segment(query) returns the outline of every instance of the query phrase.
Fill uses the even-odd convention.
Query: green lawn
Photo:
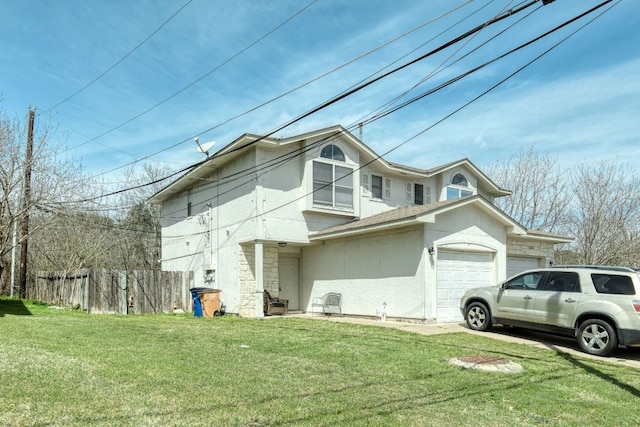
[[[296,318],[242,319],[231,316],[208,319],[195,318],[190,314],[137,316],[93,315],[0,299],[0,425],[13,426],[99,425],[162,426],[453,426],[557,426],[633,426],[640,425],[640,371],[560,353],[463,333],[423,336],[387,328]],[[451,357],[483,355],[505,357],[524,366],[524,373],[506,374],[467,370],[446,363]]]

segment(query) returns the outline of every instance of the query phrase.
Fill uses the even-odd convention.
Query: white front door
[[[280,288],[279,297],[289,300],[288,310],[299,310],[300,306],[299,299],[299,258],[295,257],[286,257],[280,256],[278,261],[279,277]]]
[[[460,311],[460,300],[465,291],[470,288],[491,285],[493,276],[493,257],[491,253],[468,252],[457,252],[440,250],[438,253],[437,264],[437,322],[442,323],[463,321],[463,317]]]

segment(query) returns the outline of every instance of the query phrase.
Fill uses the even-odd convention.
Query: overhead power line
[[[193,164],[164,177],[149,183],[119,190],[107,193],[103,195],[88,199],[81,200],[84,201],[92,201],[97,199],[114,195],[146,186],[156,184],[193,168],[197,167],[211,159],[220,157],[243,149],[248,146],[253,145],[269,137],[291,125],[359,91],[395,73],[421,61],[465,39],[487,27],[501,21],[522,11],[542,0],[532,0],[521,6],[510,9],[495,17],[477,26],[457,37],[432,50],[381,75],[367,81],[328,100],[316,107],[289,121],[266,134],[261,136],[255,140],[218,155],[214,155],[207,159]],[[178,145],[192,138],[189,138],[174,145]]]
[[[56,108],[74,97],[92,85],[114,69],[155,35],[187,6],[193,1],[191,0],[186,0],[188,1],[166,20],[154,31],[119,60],[99,75],[84,86],[75,92],[56,104],[44,111],[43,113],[46,113]]]
[[[498,16],[475,27],[463,34],[453,39],[437,48],[406,63],[353,88],[344,92],[284,124],[267,134],[266,137],[272,135],[297,122],[359,91],[393,74],[419,62],[465,39],[487,27],[503,20],[526,9],[540,0],[532,0],[522,6],[510,9]],[[542,0],[543,4],[547,4],[550,0]]]
[[[256,40],[237,52],[197,79],[181,89],[167,97],[133,117],[106,131],[96,136],[73,147],[74,149],[93,141],[113,132],[134,121],[146,114],[185,91],[210,75],[239,56],[243,53],[259,43],[263,40],[288,23],[314,4],[318,0],[312,0],[312,1],[275,27]]]
[[[422,132],[406,141],[402,145],[403,145],[410,141],[419,135],[425,132],[443,121],[459,111],[463,108],[467,106],[472,102],[474,102],[482,96],[487,93],[491,90],[495,89],[496,85],[488,91],[484,93],[480,96],[471,101],[444,118],[432,126],[426,129]],[[545,33],[545,36],[550,34],[560,28],[590,13],[599,8],[612,1],[613,0],[608,0],[595,7],[562,25],[552,30]],[[101,196],[90,199],[84,201],[89,201],[94,200],[111,195],[121,193],[130,189],[124,189],[116,192],[111,193]],[[171,176],[156,180],[150,183],[146,185],[159,182],[174,175],[178,173],[171,174]],[[192,166],[194,167],[205,162],[204,161],[198,163]],[[177,172],[184,172],[190,168],[186,168],[181,171]],[[137,188],[141,187],[145,185],[143,185],[134,187]],[[533,42],[528,42],[527,45],[532,43]],[[543,36],[535,38],[539,39]],[[466,76],[470,73],[465,73]],[[516,74],[515,72],[511,77]],[[518,72],[520,71],[522,70],[518,70]],[[386,153],[382,155],[386,155]],[[455,79],[458,80],[460,79]],[[264,138],[266,137],[261,137]],[[394,148],[395,149],[398,147]]]
[[[421,131],[373,159],[354,170],[350,173],[352,174],[396,150],[402,146],[410,142],[469,106],[497,88],[534,63],[573,36],[603,14],[623,0],[617,0],[615,4],[574,31],[516,70],[473,98]],[[543,34],[524,44],[520,48],[525,47],[546,36],[593,12],[614,0],[607,0],[593,8]],[[288,202],[268,210],[247,218],[243,218],[244,221],[255,219],[278,210],[284,207],[297,202],[303,199],[309,195],[327,186],[334,184],[336,180],[320,188],[298,197]],[[226,224],[223,226],[228,227],[235,224]],[[511,51],[520,50],[518,48]],[[547,0],[546,4],[550,1]]]
[[[522,44],[495,58],[471,69],[446,82],[439,85],[399,105],[366,121],[367,124],[388,115],[444,88],[449,86],[478,71],[510,55],[523,49],[548,36],[597,10],[613,0],[608,0],[585,12]],[[603,14],[600,14],[567,36],[540,55],[535,58],[500,82],[470,101],[419,133],[388,151],[377,157],[373,161],[377,160],[389,154],[444,121],[490,92],[523,70],[585,27]],[[307,147],[296,156],[314,148],[314,146],[323,144],[330,138],[335,138],[334,134]],[[271,160],[283,164],[293,158],[289,152],[289,154],[281,156],[282,160],[280,158]],[[270,168],[269,170],[275,169],[276,165],[276,164],[265,165],[261,169]],[[216,197],[227,193],[234,190],[235,187],[218,194]],[[216,180],[217,184],[234,175],[232,175]],[[201,202],[204,204],[214,199],[215,197]],[[259,171],[260,169],[255,168],[251,168],[251,171]],[[358,125],[353,125],[350,127],[352,131]],[[238,176],[243,171],[233,174]],[[239,186],[243,185],[247,182],[239,184]],[[622,0],[618,0],[617,4]]]
[[[421,131],[356,169],[354,172],[363,168],[375,161],[380,159],[420,136],[472,104],[497,88],[554,49],[588,25],[604,13],[604,12],[583,25],[525,64],[483,92]],[[372,121],[387,115],[445,87],[489,65],[542,39],[593,12],[614,0],[608,0],[570,20],[569,20],[515,48],[460,75],[404,103],[383,115],[370,120]],[[306,147],[284,155],[274,159],[255,171],[263,170],[265,174],[313,147]],[[293,200],[266,211],[244,219],[241,221],[247,221],[277,210],[296,202],[312,193],[311,192]],[[178,239],[193,237],[200,235],[205,235],[208,231],[169,237]],[[327,137],[319,142],[323,143],[332,138],[336,138],[335,134]],[[229,179],[236,175],[241,175],[241,172],[222,178]],[[234,224],[224,224],[227,227]],[[234,190],[230,189],[224,193]],[[617,5],[621,0],[616,1]]]
[[[228,118],[185,139],[123,165],[95,175],[93,177],[106,174],[135,164],[169,150],[187,142],[192,141],[194,137],[207,133],[274,102],[311,84],[370,55],[422,28],[450,14],[472,2],[474,0],[466,0],[462,3],[455,6],[442,14],[423,23],[384,43],[326,72],[315,77],[310,80],[295,87],[279,95],[261,103],[245,111]],[[225,64],[221,64],[196,81],[192,82],[186,87],[170,96],[167,100],[173,97],[204,78]],[[449,29],[463,21],[487,5],[484,5],[453,25]],[[98,136],[73,147],[76,148],[100,137]],[[157,104],[147,111],[150,111],[161,104]],[[140,114],[135,118],[140,118]],[[252,44],[256,44],[259,40]]]

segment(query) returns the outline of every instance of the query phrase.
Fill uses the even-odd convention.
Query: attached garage
[[[541,261],[539,258],[527,257],[507,257],[507,267],[506,274],[507,278],[511,277],[521,272],[526,270],[540,268],[541,266]]]
[[[466,290],[476,287],[493,285],[506,278],[507,266],[513,271],[546,265],[553,255],[553,247],[562,237],[538,233],[533,235],[487,200],[479,196],[439,202],[431,206],[407,206],[323,230],[310,236],[311,245],[303,247],[301,259],[302,309],[308,311],[311,298],[329,292],[341,292],[343,299],[343,313],[347,315],[371,316],[386,303],[387,319],[403,319],[433,323],[460,323],[464,320],[459,308],[460,300]]]
[[[459,307],[460,298],[467,289],[475,287],[491,285],[493,276],[493,254],[477,252],[459,252],[439,250],[437,261],[437,323],[458,322],[463,320]]]

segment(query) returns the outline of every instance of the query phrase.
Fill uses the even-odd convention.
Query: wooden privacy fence
[[[49,304],[80,308],[92,314],[102,313],[139,314],[170,312],[177,310],[192,311],[190,290],[193,286],[193,272],[145,271],[111,271],[100,269],[86,269],[68,273],[52,272],[42,272],[37,275],[35,282],[27,286],[27,297]]]

